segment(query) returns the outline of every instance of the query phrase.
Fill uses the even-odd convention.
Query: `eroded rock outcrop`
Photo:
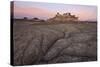
[[[88,61],[97,60],[97,43],[96,32],[91,31],[89,32],[84,32],[84,30],[79,31],[80,29],[76,27],[75,28],[77,28],[77,30],[75,29],[76,31],[71,30],[69,31],[70,30],[64,31],[60,31],[52,28],[42,27],[35,27],[31,25],[27,25],[23,27],[23,25],[19,26],[19,24],[18,27],[18,28],[15,28],[16,26],[14,26],[14,28],[14,32],[15,31],[13,36],[15,37],[13,39],[14,43],[14,65],[23,65],[34,64],[38,64],[55,63],[71,62]],[[74,26],[73,25],[73,30],[74,28]],[[95,30],[94,28],[93,30]]]

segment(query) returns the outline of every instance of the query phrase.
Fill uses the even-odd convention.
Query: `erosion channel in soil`
[[[89,24],[83,23],[72,23],[54,24],[42,24],[42,23],[38,25],[38,24],[24,23],[25,22],[19,23],[19,21],[17,21],[13,23],[13,47],[14,65],[22,65],[39,64],[43,64],[60,63],[75,62],[92,61],[96,61],[97,59],[97,34],[96,23],[87,23]]]

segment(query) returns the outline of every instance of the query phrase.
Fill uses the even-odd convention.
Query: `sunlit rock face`
[[[14,57],[14,65],[22,65],[39,64],[57,63],[75,62],[92,61],[96,61],[97,59],[97,35],[96,31],[97,27],[96,28],[96,23],[92,23],[84,24],[86,23],[80,24],[72,24],[74,23],[69,24],[65,23],[66,24],[50,24],[46,25],[41,23],[42,24],[37,25],[29,23],[23,23],[25,22],[18,23],[21,21],[15,21],[15,23],[13,25],[13,41],[14,43],[12,49],[13,47]]]
[[[71,21],[75,21],[73,22],[78,21],[78,17],[74,16],[76,15],[71,15],[71,13],[64,13],[63,15],[59,14],[59,12],[52,18],[48,19],[49,23],[51,21],[52,22],[53,21],[62,22]]]

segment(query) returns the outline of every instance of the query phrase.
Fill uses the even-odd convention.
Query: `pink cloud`
[[[22,7],[14,6],[14,17],[19,16],[29,16],[33,17],[31,16],[36,17],[50,17],[54,16],[54,12],[51,11],[43,8],[35,7]]]

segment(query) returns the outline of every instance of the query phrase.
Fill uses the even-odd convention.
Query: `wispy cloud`
[[[14,17],[24,17],[25,16],[30,18],[35,17],[45,18],[48,17],[46,18],[53,17],[54,14],[55,13],[49,10],[43,9],[45,8],[33,7],[24,7],[14,6]]]

